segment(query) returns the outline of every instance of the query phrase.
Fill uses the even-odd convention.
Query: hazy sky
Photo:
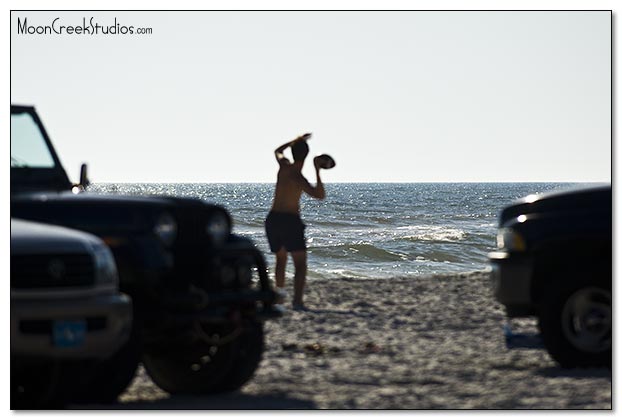
[[[272,152],[278,145],[307,131],[315,133],[310,145],[312,154],[329,153],[337,160],[337,167],[323,174],[326,182],[577,181],[611,182],[611,14],[607,12],[468,12],[13,12],[11,18],[11,102],[36,105],[72,180],[76,180],[81,162],[87,162],[93,182],[274,182],[277,168]],[[83,17],[107,26],[115,24],[153,29],[150,35],[18,35],[17,18],[35,27],[49,25],[58,16],[57,25],[81,25]],[[313,180],[310,161],[305,173]]]

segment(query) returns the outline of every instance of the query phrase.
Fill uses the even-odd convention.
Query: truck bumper
[[[20,298],[11,300],[11,356],[65,359],[101,359],[109,357],[127,341],[130,335],[132,320],[132,301],[127,295],[116,294],[83,298],[61,299],[32,299]]]
[[[531,296],[531,284],[534,262],[532,257],[525,255],[515,255],[505,252],[495,252],[488,254],[492,269],[492,274],[491,276],[493,293],[495,298],[506,307],[506,312],[509,317],[516,317],[533,315],[533,308]]]

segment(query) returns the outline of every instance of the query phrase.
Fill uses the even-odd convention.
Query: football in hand
[[[327,154],[324,154],[314,157],[314,161],[319,168],[328,169],[335,167],[336,164],[333,158]]]

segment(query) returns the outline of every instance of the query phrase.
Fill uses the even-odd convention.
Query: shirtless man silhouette
[[[314,159],[317,182],[314,188],[301,173],[309,148],[306,141],[312,136],[308,133],[278,147],[275,151],[275,156],[279,165],[277,180],[272,207],[265,221],[265,227],[271,251],[276,254],[275,280],[278,288],[283,289],[285,285],[285,270],[287,262],[288,252],[292,257],[295,269],[293,305],[294,310],[304,310],[303,294],[306,281],[307,261],[306,244],[304,234],[305,225],[302,221],[300,215],[300,198],[303,191],[314,198],[321,200],[325,198],[324,186],[320,177],[320,160]],[[294,161],[290,162],[282,153],[290,146]]]

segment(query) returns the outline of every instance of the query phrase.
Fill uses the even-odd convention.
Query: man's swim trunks
[[[270,211],[265,221],[265,228],[271,251],[276,252],[284,247],[288,252],[295,251],[306,250],[306,244],[304,234],[305,225],[298,214]]]

